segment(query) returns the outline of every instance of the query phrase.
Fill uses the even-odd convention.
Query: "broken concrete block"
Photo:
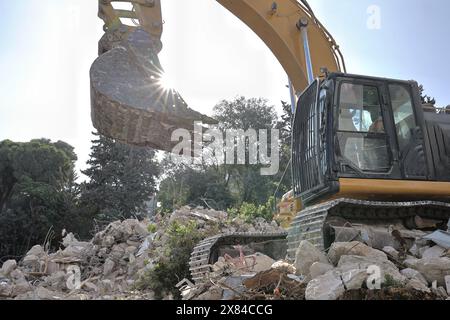
[[[338,265],[338,269],[343,273],[351,270],[358,269],[367,270],[371,267],[376,266],[380,268],[381,277],[381,281],[384,282],[386,277],[386,275],[390,275],[394,280],[401,282],[406,282],[407,278],[401,274],[395,265],[391,262],[382,258],[378,257],[370,257],[347,255],[345,255],[340,258]]]
[[[208,290],[197,297],[196,300],[207,300],[211,301],[212,300],[214,301],[221,300],[223,295],[223,289],[213,286]]]
[[[435,246],[434,246],[425,250],[422,254],[422,259],[425,259],[438,258],[445,255],[446,251],[447,250],[437,245]]]
[[[301,241],[301,242],[297,250],[294,265],[296,269],[296,274],[299,275],[309,276],[310,268],[313,263],[316,262],[328,263],[327,257],[317,248],[308,241]]]
[[[41,266],[40,262],[40,258],[38,256],[31,254],[29,255],[27,255],[22,262],[23,266],[31,268],[34,271],[40,271],[40,266]]]
[[[246,262],[249,267],[249,270],[253,272],[259,272],[269,270],[275,262],[273,259],[261,253],[255,253],[254,255],[246,256],[245,259]]]
[[[431,282],[437,281],[439,286],[445,286],[445,277],[450,275],[450,258],[442,257],[443,258],[420,259],[417,263],[415,269],[422,273],[422,275],[426,278],[428,282],[433,283]]]
[[[19,295],[25,294],[33,290],[33,287],[26,281],[22,282],[21,282],[14,284],[12,291],[12,296],[15,297]]]
[[[0,274],[1,272],[4,276],[8,276],[17,266],[17,262],[14,260],[6,260],[8,261],[4,262],[2,267],[0,270]]]
[[[0,297],[7,298],[12,296],[13,289],[13,285],[10,283],[6,281],[4,281],[0,279]]]
[[[383,251],[384,252],[389,255],[396,259],[399,259],[399,254],[400,254],[395,248],[388,246],[387,246],[382,249]]]
[[[293,265],[288,263],[289,262],[281,261],[277,261],[270,267],[273,269],[277,270],[281,272],[285,272],[289,274],[294,274],[296,273],[296,269]]]
[[[337,242],[333,243],[328,253],[328,257],[333,264],[337,265],[342,255],[348,255],[377,258],[379,260],[388,260],[387,255],[383,252],[372,248],[360,242],[355,241],[353,242]]]
[[[403,275],[409,279],[409,280],[414,279],[415,279],[421,282],[425,285],[428,286],[428,282],[422,274],[418,271],[410,268],[407,268],[400,271],[402,275]]]
[[[41,245],[35,245],[27,252],[26,256],[30,255],[34,255],[35,256],[40,257],[45,254],[45,252]]]
[[[332,270],[323,275],[318,277],[314,279],[309,282],[306,289],[305,296],[306,300],[337,300],[345,291],[344,283],[342,282],[340,273],[334,270]]]
[[[343,273],[341,277],[346,289],[349,290],[356,290],[361,289],[366,280],[367,280],[368,276],[367,270],[363,269],[355,269]]]
[[[115,262],[112,260],[108,258],[105,262],[104,264],[103,275],[105,276],[109,276],[112,272],[113,271],[115,266]]]
[[[325,274],[330,271],[334,269],[334,268],[331,264],[327,263],[319,262],[315,262],[311,265],[310,270],[310,276],[313,280],[314,279]]]
[[[406,286],[415,290],[428,293],[431,293],[431,289],[421,281],[415,278],[413,278],[409,280]]]

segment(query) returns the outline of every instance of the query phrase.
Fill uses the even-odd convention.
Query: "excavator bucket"
[[[114,33],[106,33],[100,42],[100,56],[93,64],[90,72],[91,82],[91,115],[94,127],[102,134],[128,144],[151,147],[158,150],[171,151],[179,141],[172,141],[172,133],[178,129],[194,130],[194,121],[200,121],[206,124],[216,123],[214,120],[191,109],[175,90],[163,87],[161,80],[163,73],[157,54],[160,50],[160,41],[141,28],[130,28],[124,27]],[[121,31],[124,35],[121,42],[114,38]]]

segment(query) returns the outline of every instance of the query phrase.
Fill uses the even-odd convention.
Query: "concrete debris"
[[[449,221],[448,229],[449,228],[447,232],[439,230],[431,234],[424,237],[424,239],[433,241],[435,243],[446,249],[450,249],[450,219]]]
[[[438,258],[444,256],[446,252],[446,249],[437,245],[427,249],[422,253],[421,257],[425,259]]]
[[[337,271],[333,270],[323,275],[318,277],[314,279],[309,282],[306,288],[305,295],[306,300],[337,300],[345,291],[345,287],[341,277],[341,273]]]
[[[184,300],[217,300],[222,299],[259,300],[263,299],[330,300],[363,298],[448,299],[450,288],[450,250],[430,237],[424,239],[422,231],[410,230],[408,247],[400,249],[395,244],[380,251],[358,241],[333,243],[326,254],[307,241],[302,241],[296,252],[295,261],[282,260],[286,257],[278,252],[279,244],[256,243],[237,245],[225,245],[218,249],[217,261],[211,262],[211,271],[207,276],[207,281],[195,283],[189,279],[183,279],[177,286]],[[50,252],[39,245],[34,246],[19,261],[11,260],[5,261],[0,270],[0,299],[35,300],[132,300],[154,299],[156,294],[150,290],[137,289],[138,280],[167,256],[167,244],[170,240],[168,229],[172,224],[195,225],[195,231],[205,238],[219,234],[242,233],[278,233],[282,229],[274,222],[270,223],[259,217],[250,223],[240,218],[230,218],[226,212],[200,208],[183,207],[166,216],[157,215],[155,223],[130,219],[112,222],[88,241],[80,241],[74,234],[66,232],[58,250]],[[379,277],[380,289],[369,289],[373,277]],[[166,301],[175,297],[169,293],[162,295]],[[423,224],[430,221],[418,221]]]
[[[355,270],[350,270],[342,274],[341,278],[344,284],[346,290],[357,290],[362,288],[368,277],[369,276],[366,269],[353,269]]]
[[[331,264],[319,262],[315,262],[311,265],[310,270],[310,276],[313,280],[314,279],[330,271],[334,268]]]
[[[450,258],[444,257],[440,258],[434,258],[426,259],[428,258],[423,258],[417,261],[415,265],[417,270],[426,278],[429,283],[436,281],[441,286],[445,286],[445,277],[450,275]]]
[[[8,276],[17,266],[17,262],[14,260],[9,260],[5,262],[0,270],[0,273],[4,275],[4,276]]]
[[[273,269],[275,269],[281,272],[283,272],[289,274],[296,274],[296,268],[292,265],[285,261],[277,261],[270,267]]]
[[[296,254],[294,265],[297,271],[296,275],[302,275],[307,277],[310,276],[310,268],[313,263],[317,262],[328,263],[328,260],[324,253],[322,252],[309,242],[307,241],[302,241],[299,245]]]
[[[389,246],[385,246],[382,251],[388,255],[396,259],[399,259],[400,257],[400,253],[394,248]]]
[[[406,268],[406,269],[401,270],[401,274],[408,278],[410,280],[415,279],[413,280],[417,280],[421,282],[425,285],[428,286],[428,282],[422,274],[418,271],[410,268]]]
[[[383,252],[372,248],[360,242],[337,242],[333,243],[328,253],[328,257],[332,263],[336,266],[343,255],[352,255],[357,256],[378,258],[380,260],[387,260],[387,255]]]
[[[417,279],[413,278],[414,279],[410,279],[407,284],[406,287],[411,288],[418,291],[429,293],[431,293],[431,292],[430,288],[421,281]]]
[[[386,281],[387,277],[392,277],[395,281],[402,282],[406,282],[406,277],[401,274],[395,264],[390,261],[386,259],[380,258],[380,256],[371,257],[363,256],[345,255],[340,258],[338,265],[338,269],[343,273],[351,270],[359,269],[368,270],[374,266],[379,268],[382,283]]]

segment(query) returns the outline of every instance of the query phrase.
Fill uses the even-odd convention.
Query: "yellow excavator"
[[[305,0],[216,0],[223,6],[249,26],[269,47],[289,76],[295,109],[292,136],[292,177],[293,191],[285,197],[285,203],[302,203],[302,210],[292,205],[297,214],[290,223],[287,234],[238,234],[220,235],[206,239],[195,248],[190,263],[192,276],[195,281],[202,281],[217,258],[220,246],[239,243],[284,241],[288,259],[294,258],[299,242],[306,239],[324,251],[335,241],[362,241],[376,248],[391,246],[405,251],[413,243],[412,239],[423,236],[427,231],[446,230],[450,214],[450,115],[443,112],[425,112],[421,103],[419,87],[416,82],[348,74],[339,47]],[[212,124],[214,120],[190,109],[176,91],[164,89],[161,83],[163,71],[158,59],[158,54],[162,48],[161,39],[163,24],[160,0],[99,0],[99,16],[105,21],[104,34],[99,44],[99,57],[94,63],[91,70],[92,122],[100,133],[127,143],[168,151],[172,150],[171,134],[175,129],[184,128],[192,131],[194,120]],[[114,2],[130,3],[131,10],[116,9]],[[123,23],[125,18],[135,22],[131,26]]]

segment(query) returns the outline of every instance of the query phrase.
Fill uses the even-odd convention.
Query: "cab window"
[[[413,104],[410,93],[404,86],[396,84],[390,84],[389,88],[394,119],[397,135],[398,142],[400,151],[402,152],[406,150],[412,139],[412,132],[417,126],[417,124],[413,108]]]
[[[381,105],[379,90],[376,86],[348,83],[343,83],[340,88],[338,130],[338,136],[341,155],[346,159],[363,171],[380,172],[385,172],[391,169],[391,162]]]

